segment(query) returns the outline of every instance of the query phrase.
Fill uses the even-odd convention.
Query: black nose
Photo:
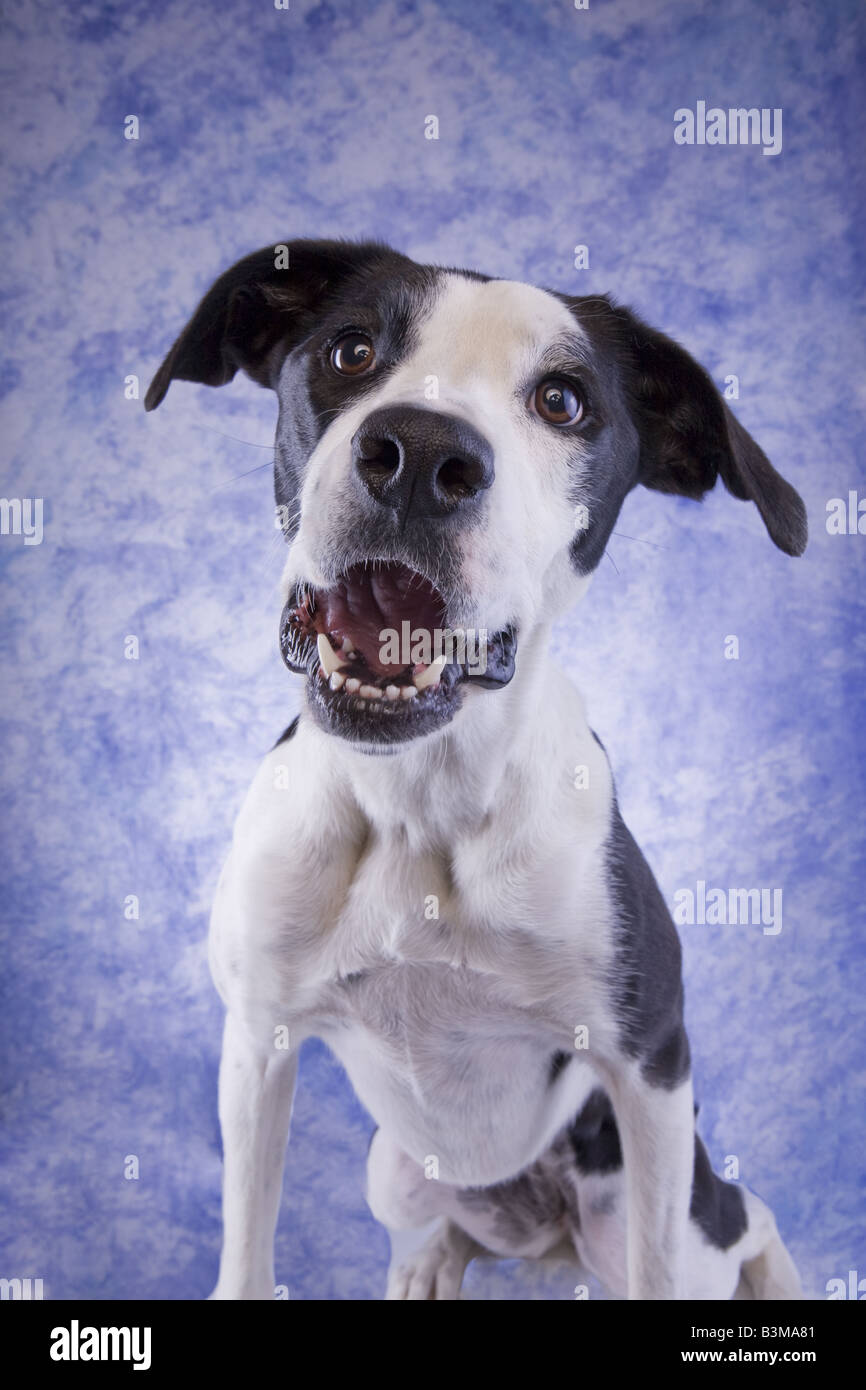
[[[493,448],[477,430],[459,418],[412,406],[394,406],[374,411],[362,424],[351,441],[356,474],[375,501],[398,512],[402,520],[423,517],[443,517],[465,507],[494,481]]]

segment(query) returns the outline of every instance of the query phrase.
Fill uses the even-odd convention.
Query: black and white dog
[[[285,663],[306,676],[304,710],[262,764],[241,812],[214,906],[210,940],[211,972],[228,1011],[219,1081],[224,1147],[224,1246],[215,1298],[264,1300],[274,1295],[273,1245],[299,1044],[316,1035],[334,1051],[378,1126],[369,1155],[367,1201],[393,1236],[388,1299],[457,1299],[466,1263],[477,1253],[535,1257],[567,1249],[615,1295],[639,1299],[800,1298],[800,1281],[767,1207],[749,1191],[716,1178],[695,1128],[678,937],[655,880],[619,814],[607,756],[587,724],[580,696],[547,657],[551,625],[588,586],[626,494],[637,484],[698,499],[720,478],[733,496],[755,503],[776,546],[795,556],[806,546],[805,506],[730,412],[704,370],[678,345],[605,297],[576,298],[467,271],[419,265],[381,244],[302,240],[247,256],[215,282],[155,376],[145,406],[156,408],[174,378],[221,386],[240,368],[277,393],[276,498],[288,542],[280,639]]]

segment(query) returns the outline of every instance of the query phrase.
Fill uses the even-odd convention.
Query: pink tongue
[[[415,642],[419,633],[427,632],[431,635],[445,624],[441,598],[428,582],[400,565],[374,571],[355,568],[339,587],[320,596],[316,617],[327,632],[338,638],[348,637],[371,671],[379,675],[397,675],[412,663],[410,652],[402,648],[403,623],[408,623]],[[380,650],[387,639],[381,635],[387,629],[395,630],[401,642],[400,655],[406,655],[406,661],[391,663],[381,661]]]

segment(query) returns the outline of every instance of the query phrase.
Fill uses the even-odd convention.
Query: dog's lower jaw
[[[304,695],[307,708],[318,727],[369,754],[392,753],[407,745],[428,739],[452,725],[466,703],[482,695],[492,699],[512,682],[517,667],[517,634],[511,625],[497,633],[488,653],[489,664],[478,672],[470,665],[448,662],[444,656],[425,670],[419,666],[413,684],[359,687],[359,680],[347,680],[338,656],[323,637],[319,639],[319,648],[301,662],[296,650],[288,651],[291,630],[285,618],[290,609],[286,604],[281,623],[280,646],[288,669],[306,674]]]
[[[474,681],[463,682],[459,689],[462,697],[453,717],[422,736],[380,745],[336,736],[321,719],[313,719],[317,731],[327,736],[331,756],[340,760],[348,776],[365,781],[365,766],[374,769],[382,805],[397,804],[408,818],[425,817],[435,799],[446,798],[452,803],[452,815],[459,815],[446,785],[458,769],[464,796],[471,785],[479,789],[479,804],[473,809],[468,804],[466,829],[475,816],[484,814],[498,794],[496,788],[519,742],[533,739],[543,725],[542,711],[554,684],[568,686],[568,698],[583,706],[579,694],[553,662],[549,653],[550,625],[544,621],[522,633],[513,679],[498,688],[484,688]],[[390,775],[393,769],[393,793],[387,790]],[[384,769],[385,782],[380,784],[378,769]],[[456,819],[453,832],[459,833]]]

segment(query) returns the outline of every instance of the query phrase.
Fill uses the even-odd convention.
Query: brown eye
[[[535,390],[533,401],[536,412],[549,423],[560,426],[572,424],[580,420],[583,414],[583,403],[569,383],[562,379],[550,378],[540,383]]]
[[[375,363],[375,354],[372,342],[366,335],[358,332],[350,332],[342,336],[332,347],[330,358],[331,364],[335,370],[341,374],[351,376],[358,375],[368,370]]]

